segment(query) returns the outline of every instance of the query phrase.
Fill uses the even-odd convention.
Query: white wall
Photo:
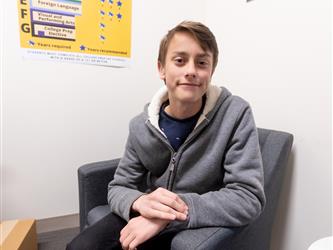
[[[3,35],[2,104],[2,164],[3,219],[33,217],[37,219],[69,214],[78,212],[77,167],[85,163],[109,159],[121,156],[126,138],[129,119],[142,110],[143,105],[161,85],[156,69],[158,42],[168,29],[184,19],[206,21],[215,33],[220,44],[221,56],[214,80],[220,85],[224,85],[236,94],[242,96],[252,104],[258,126],[288,131],[294,134],[295,139],[292,157],[282,193],[281,205],[274,231],[273,248],[286,250],[305,249],[315,239],[331,234],[331,118],[331,72],[330,1],[291,0],[255,0],[249,3],[244,0],[223,0],[143,1],[133,0],[132,54],[133,62],[130,69],[123,69],[42,61],[22,60],[19,48],[19,37],[16,1],[3,1],[5,22]]]

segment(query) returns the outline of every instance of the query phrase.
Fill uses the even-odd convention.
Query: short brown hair
[[[173,29],[169,30],[167,34],[163,38],[160,43],[159,51],[158,60],[162,65],[164,65],[169,44],[175,33],[180,32],[187,32],[192,35],[194,39],[198,41],[199,45],[206,51],[212,52],[213,56],[213,73],[218,61],[218,55],[219,53],[217,43],[214,35],[207,26],[199,22],[187,21],[183,21],[175,27]]]

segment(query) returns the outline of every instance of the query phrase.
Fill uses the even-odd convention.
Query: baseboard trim
[[[37,234],[39,234],[53,231],[57,231],[66,229],[79,227],[79,214],[72,214],[68,215],[62,216],[48,218],[36,220],[36,226]]]

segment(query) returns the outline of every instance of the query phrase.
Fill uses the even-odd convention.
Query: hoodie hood
[[[160,130],[158,122],[159,122],[159,117],[160,109],[163,103],[168,100],[168,93],[167,88],[164,84],[163,88],[162,86],[153,97],[151,102],[148,106],[148,119],[153,126],[157,129],[164,135],[164,133]],[[214,108],[216,103],[222,92],[222,88],[215,85],[210,84],[206,92],[206,103],[202,113],[200,116],[196,125],[196,127],[204,120],[206,119],[206,115]]]

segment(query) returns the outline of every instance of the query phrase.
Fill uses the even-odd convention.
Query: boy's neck
[[[193,116],[199,112],[201,108],[202,104],[202,98],[199,102],[193,103],[186,103],[172,102],[170,99],[170,102],[168,106],[166,106],[164,110],[168,115],[177,119],[185,119]]]

